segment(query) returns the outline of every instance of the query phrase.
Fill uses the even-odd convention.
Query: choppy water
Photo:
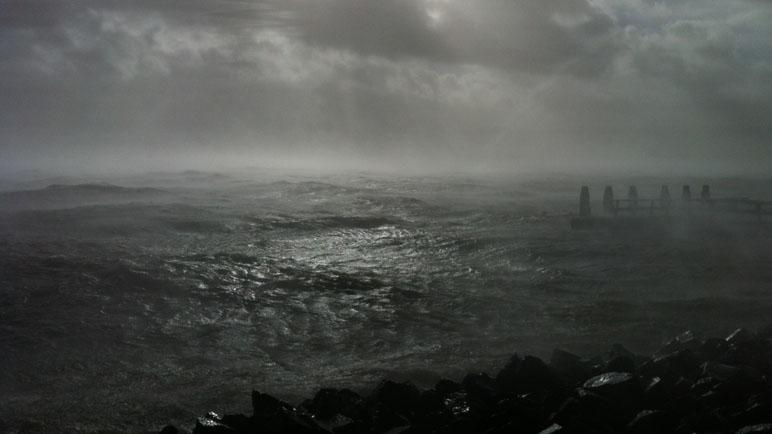
[[[156,429],[171,421],[185,426],[208,409],[247,410],[252,387],[294,400],[324,385],[366,387],[386,375],[429,383],[439,374],[457,376],[469,369],[495,369],[514,351],[545,355],[556,345],[584,354],[602,350],[617,341],[644,352],[685,328],[720,335],[740,325],[754,327],[768,320],[772,307],[772,241],[770,222],[664,235],[570,231],[566,214],[575,208],[579,183],[572,179],[511,181],[452,178],[375,178],[362,176],[253,178],[190,173],[121,180],[122,185],[148,186],[157,189],[86,191],[82,188],[3,195],[0,232],[0,430],[71,431]],[[714,190],[768,192],[770,181],[722,180],[713,185]],[[660,179],[639,185],[642,195],[658,191]]]

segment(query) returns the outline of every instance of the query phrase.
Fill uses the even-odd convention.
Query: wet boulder
[[[664,408],[675,417],[682,417],[702,411],[702,407],[699,401],[699,397],[693,394],[689,393],[683,395],[672,397],[664,404]]]
[[[727,432],[729,429],[729,423],[721,416],[719,412],[713,411],[703,411],[694,412],[682,417],[676,429],[677,432],[701,433],[718,432]]]
[[[739,374],[740,370],[738,367],[715,362],[705,362],[700,366],[703,376],[707,376],[715,378],[721,381],[725,381]]]
[[[223,423],[220,416],[213,412],[210,412],[207,416],[198,418],[192,434],[233,434],[237,432],[235,429]]]
[[[515,429],[510,431],[521,432],[536,432],[545,425],[548,420],[550,413],[544,406],[533,401],[519,397],[511,398],[501,401],[497,407],[497,413],[494,417],[498,417],[503,420],[512,422]],[[503,426],[509,425],[505,423]]]
[[[588,362],[577,355],[571,353],[560,349],[554,349],[550,359],[550,366],[555,374],[565,382],[571,384],[576,384],[592,375],[592,366]]]
[[[695,353],[700,359],[708,361],[715,361],[723,359],[729,347],[729,345],[725,339],[713,338],[709,338],[702,342],[702,343]]]
[[[700,361],[692,351],[688,349],[683,349],[653,358],[644,363],[638,370],[644,377],[651,378],[655,376],[666,378],[676,379],[680,377],[692,377],[698,374],[698,370]]]
[[[443,395],[458,392],[463,390],[463,386],[459,383],[448,379],[440,379],[434,387],[434,390]]]
[[[684,377],[679,377],[676,381],[672,383],[670,394],[675,397],[683,396],[691,393],[697,395],[693,392],[694,382]]]
[[[724,398],[726,402],[733,402],[740,401],[752,395],[763,392],[767,388],[766,380],[762,373],[752,367],[746,366],[737,367],[733,375],[726,378],[714,387],[712,390]]]
[[[252,421],[252,427],[255,432],[276,433],[309,434],[322,433],[326,431],[318,425],[311,416],[297,412],[293,406],[270,395],[253,390],[252,395],[253,414]]]
[[[772,323],[770,323],[760,328],[757,333],[758,338],[764,340],[772,340]]]
[[[607,372],[619,372],[634,373],[636,369],[636,365],[632,358],[627,356],[621,355],[613,358],[609,360],[605,367]]]
[[[496,375],[496,382],[499,389],[502,393],[515,393],[518,386],[518,372],[522,360],[518,354],[514,354],[508,361],[502,370]]]
[[[687,330],[667,343],[654,354],[655,358],[665,356],[677,352],[686,350],[695,351],[701,346],[702,342],[697,337],[695,333],[690,330]]]
[[[613,343],[606,355],[606,359],[610,360],[616,357],[623,356],[627,357],[633,360],[643,359],[642,357],[637,355],[622,345],[618,343]]]
[[[738,430],[736,434],[772,434],[772,423],[763,423],[765,424],[760,424],[749,426],[744,427]]]
[[[720,380],[715,377],[707,375],[700,378],[691,385],[690,391],[698,395],[702,395],[709,392],[720,383]]]
[[[237,414],[233,415],[225,415],[220,419],[221,423],[228,426],[232,428],[238,432],[248,432],[253,429],[254,421],[253,419],[242,414]]]
[[[465,417],[471,415],[471,404],[468,395],[464,392],[455,392],[445,396],[443,400],[443,405],[446,411],[454,417]]]
[[[636,414],[636,415],[627,426],[627,431],[632,434],[655,434],[670,431],[674,422],[671,416],[662,410],[642,410]]]
[[[517,394],[527,393],[555,387],[558,382],[549,366],[540,359],[532,356],[526,356],[521,360],[517,360],[517,363],[510,363],[499,374],[496,379],[497,386],[502,393]]]
[[[485,373],[476,373],[472,374],[469,374],[463,379],[462,384],[467,394],[471,397],[482,401],[489,406],[495,404],[499,397],[496,381]]]
[[[364,402],[363,398],[356,393],[348,389],[343,389],[323,388],[316,393],[313,399],[303,405],[308,411],[320,419],[325,420],[333,417],[338,414],[343,415],[349,418],[358,418],[363,410]]]
[[[367,419],[369,422],[370,431],[375,432],[387,432],[393,430],[397,432],[410,426],[410,422],[408,418],[394,410],[394,409],[380,402],[377,402],[368,408],[368,412]]]
[[[743,407],[729,416],[730,420],[737,426],[746,426],[760,424],[768,422],[772,422],[772,403],[760,401],[753,398],[751,398],[743,406]]]
[[[284,411],[293,411],[294,409],[291,405],[272,396],[258,391],[253,391],[251,397],[252,397],[253,417],[257,419],[265,417],[269,417]]]
[[[660,377],[654,377],[645,384],[643,395],[643,401],[648,407],[661,409],[665,405],[670,396],[671,387],[666,380],[664,380]]]
[[[399,383],[388,380],[381,383],[375,390],[371,397],[375,401],[403,416],[410,418],[413,416],[419,403],[421,394],[418,388],[410,382],[405,382]]]
[[[592,392],[621,403],[639,402],[642,392],[642,390],[637,378],[628,372],[607,372],[591,378],[586,381],[583,385],[584,388]]]
[[[575,396],[568,398],[551,417],[551,421],[560,425],[572,431],[587,432],[586,426],[595,429],[613,431],[621,428],[629,419],[620,409],[618,405],[605,397],[584,389],[577,389]]]
[[[730,345],[745,345],[756,341],[756,337],[753,333],[748,330],[744,328],[738,328],[725,338],[725,341]]]
[[[559,424],[555,423],[552,424],[546,428],[540,431],[539,434],[563,434],[567,432],[567,431],[564,427]]]

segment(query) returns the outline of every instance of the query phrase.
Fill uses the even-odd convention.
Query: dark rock
[[[686,378],[684,377],[679,377],[673,384],[670,391],[671,395],[676,397],[685,395],[691,393],[693,393],[692,390],[694,383]]]
[[[471,406],[467,394],[464,392],[455,392],[447,395],[443,401],[443,405],[445,406],[447,411],[456,417],[469,415],[471,411]]]
[[[497,408],[497,413],[494,418],[498,418],[503,421],[502,425],[506,425],[509,422],[513,422],[517,432],[536,432],[546,424],[549,414],[543,406],[535,405],[529,401],[518,397],[504,400],[500,402]]]
[[[193,431],[193,434],[231,434],[236,433],[235,429],[224,424],[220,420],[219,416],[213,413],[211,413],[205,417],[198,418],[196,425]]]
[[[323,388],[317,392],[313,399],[308,403],[305,406],[309,411],[320,419],[325,420],[339,414],[351,418],[358,418],[361,414],[363,410],[364,402],[363,398],[356,393],[348,389],[343,389]]]
[[[631,358],[627,356],[617,356],[607,362],[606,369],[607,372],[619,372],[634,373],[636,368],[635,362]]]
[[[177,428],[175,426],[171,425],[167,425],[158,433],[161,434],[178,434],[179,432]]]
[[[432,427],[436,428],[444,425],[450,422],[455,415],[452,412],[445,403],[447,396],[439,393],[432,389],[427,391],[422,392],[414,414],[411,419],[411,423],[412,431],[415,431],[419,427],[427,428]]]
[[[738,367],[714,362],[706,362],[701,365],[702,375],[707,376],[713,377],[721,381],[725,381],[729,379],[738,374],[740,370]]]
[[[553,423],[553,424],[549,426],[543,430],[538,433],[541,434],[556,434],[560,433],[561,434],[566,432],[566,430],[560,425],[556,423]]]
[[[752,367],[763,373],[768,375],[772,375],[772,348],[767,344],[757,341],[750,341],[743,344],[737,345],[731,345],[723,356],[719,361],[725,364],[732,365],[744,365]]]
[[[333,433],[338,434],[359,434],[363,433],[372,432],[372,427],[367,423],[363,421],[355,421],[350,423],[333,429]]]
[[[698,433],[711,432],[727,432],[729,425],[718,413],[702,411],[703,412],[694,412],[682,418],[677,431],[700,432]]]
[[[709,375],[699,378],[691,387],[691,392],[696,394],[701,395],[710,391],[720,382],[717,378]]]
[[[757,370],[748,366],[737,367],[732,375],[727,377],[713,388],[714,391],[723,397],[727,401],[738,401],[755,394],[763,392],[766,387],[765,377]]]
[[[466,418],[463,418],[454,420],[445,426],[438,430],[428,431],[422,431],[421,434],[428,432],[458,434],[481,432],[483,431],[479,421]]]
[[[252,391],[252,398],[253,416],[257,418],[265,416],[271,416],[283,411],[290,411],[294,408],[289,404],[278,399],[270,395],[262,393],[258,391]]]
[[[662,408],[669,396],[670,388],[662,378],[654,376],[644,388],[644,402],[649,406],[656,408]]]
[[[583,387],[588,390],[615,401],[626,404],[636,402],[640,399],[642,391],[638,379],[629,373],[623,372],[608,372],[589,379],[584,383]]]
[[[502,393],[509,394],[515,393],[519,394],[532,392],[555,387],[557,382],[549,366],[540,359],[532,356],[525,356],[522,360],[514,359],[500,372],[496,379],[497,386]]]
[[[484,373],[476,373],[474,374],[469,374],[463,379],[462,384],[468,395],[481,400],[490,405],[494,404],[497,401],[499,396],[496,381],[486,374]]]
[[[768,340],[772,339],[772,323],[769,323],[761,328],[757,333],[758,338],[761,339]]]
[[[671,429],[673,422],[672,418],[665,412],[658,410],[643,410],[639,412],[627,426],[628,432],[636,434],[652,434],[666,432]]]
[[[696,353],[702,360],[714,361],[722,359],[728,350],[729,346],[725,339],[713,338],[709,338],[704,341],[701,346],[697,349]]]
[[[690,394],[683,395],[674,397],[665,403],[667,410],[676,417],[682,417],[685,415],[691,414],[699,411],[701,407],[697,396]]]
[[[772,423],[767,423],[763,424],[760,424],[749,426],[744,427],[738,430],[736,434],[772,434]]]
[[[392,408],[380,402],[377,403],[369,409],[369,418],[373,431],[378,432],[386,432],[392,429],[411,426],[408,418],[398,413]]]
[[[749,401],[745,407],[731,415],[730,418],[733,423],[738,426],[743,426],[772,422],[772,404],[768,403]]]
[[[731,345],[740,345],[747,344],[756,340],[756,336],[751,332],[746,329],[742,328],[738,328],[728,336],[724,339]]]
[[[615,342],[607,354],[607,359],[610,360],[620,356],[627,357],[634,361],[640,358],[640,356],[638,356],[629,350],[621,344]]]
[[[518,371],[522,360],[518,354],[514,354],[508,361],[504,368],[500,371],[496,377],[496,381],[498,389],[504,393],[515,393],[518,386]]]
[[[400,414],[408,418],[412,416],[420,399],[421,394],[417,387],[411,383],[407,382],[397,383],[389,380],[385,380],[376,389],[373,394],[373,399],[378,402]]]
[[[585,362],[582,358],[576,355],[560,349],[554,349],[550,361],[550,365],[555,373],[565,381],[569,383],[575,384],[580,382],[588,377],[592,375],[592,367]]]
[[[655,353],[655,357],[661,357],[676,352],[685,350],[694,351],[700,348],[701,342],[692,331],[688,330],[678,336],[670,341],[663,347]]]
[[[701,407],[708,409],[715,409],[721,407],[724,401],[720,395],[714,391],[711,390],[702,394],[698,397],[698,402]]]
[[[617,405],[608,399],[595,393],[582,389],[578,389],[576,396],[566,400],[556,413],[551,417],[552,422],[556,423],[573,431],[577,431],[579,426],[588,426],[599,429],[606,429],[613,432],[613,428],[621,428],[629,419],[626,415],[622,413]]]
[[[250,431],[253,427],[254,423],[253,419],[241,414],[235,415],[226,415],[221,418],[220,422],[225,425],[229,426],[238,432],[246,432]]]
[[[649,360],[640,367],[639,372],[647,378],[658,376],[664,378],[676,379],[679,377],[690,377],[694,376],[699,366],[699,360],[691,350],[688,349],[678,350],[678,351],[657,357]]]
[[[441,411],[445,410],[444,401],[444,395],[441,394],[434,390],[428,390],[421,393],[418,406],[418,411],[422,413]]]
[[[252,395],[253,415],[252,422],[254,427],[259,427],[261,431],[272,433],[282,433],[303,434],[322,433],[324,431],[310,416],[298,413],[291,405],[272,396],[253,390]]]
[[[461,391],[463,388],[462,384],[446,379],[442,379],[438,381],[434,388],[434,390],[443,395],[444,395]]]
[[[341,414],[335,414],[323,420],[317,420],[317,424],[322,428],[327,431],[332,432],[336,432],[347,429],[356,423],[353,419]]]

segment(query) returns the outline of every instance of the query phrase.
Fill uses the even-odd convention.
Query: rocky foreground
[[[494,378],[484,373],[470,373],[460,383],[443,379],[432,389],[423,391],[411,384],[385,381],[366,397],[346,389],[323,389],[297,407],[255,390],[252,394],[253,414],[249,416],[239,414],[222,416],[212,413],[198,419],[194,434],[248,433],[546,433],[772,433],[772,328],[771,324],[756,333],[741,328],[725,338],[698,339],[691,331],[683,333],[648,358],[634,354],[616,343],[606,355],[589,359],[555,349],[548,364],[536,357],[514,355]],[[183,432],[168,425],[160,433],[167,434]]]

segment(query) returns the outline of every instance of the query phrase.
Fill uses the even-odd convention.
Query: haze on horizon
[[[261,165],[435,169],[504,170],[515,168],[555,170],[606,167],[703,171],[739,174],[768,174],[772,157],[772,2],[764,0],[685,1],[633,0],[488,0],[183,0],[0,0],[0,174],[26,169],[76,168],[143,169]]]

